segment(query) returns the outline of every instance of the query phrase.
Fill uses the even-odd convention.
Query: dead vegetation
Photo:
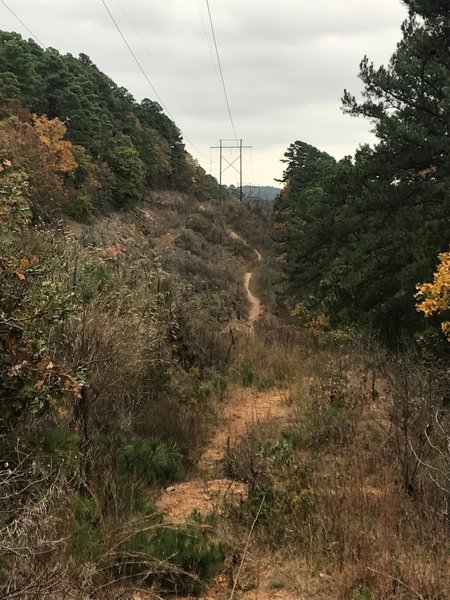
[[[442,364],[431,365],[413,353],[389,353],[373,341],[350,333],[292,326],[292,319],[276,318],[268,308],[275,306],[276,268],[265,240],[266,225],[245,208],[230,204],[221,210],[190,198],[154,193],[140,205],[81,226],[62,224],[58,230],[28,231],[2,238],[2,305],[0,339],[4,351],[3,394],[11,401],[2,415],[0,481],[0,591],[4,598],[132,598],[139,588],[142,598],[168,593],[204,595],[208,598],[340,598],[344,600],[409,599],[446,600],[450,588],[448,551],[449,455],[448,372]],[[256,301],[263,296],[264,312],[256,311]],[[27,401],[16,410],[14,401],[19,397]],[[252,331],[245,324],[250,317],[255,322]],[[255,247],[264,259],[258,262]]]
[[[138,207],[94,219],[88,226],[67,222],[44,230],[0,231],[1,305],[0,319],[2,414],[0,422],[0,545],[0,596],[7,598],[108,598],[118,590],[137,586],[180,593],[200,592],[221,566],[224,550],[207,515],[198,514],[174,526],[154,504],[161,488],[181,480],[194,468],[209,434],[216,407],[229,385],[222,376],[234,341],[220,331],[233,315],[246,315],[247,301],[242,279],[250,250],[229,237],[225,215],[211,205],[200,205],[190,197],[155,193]]]
[[[269,577],[277,581],[288,564],[291,569],[299,568],[298,557],[304,558],[300,585],[292,581],[280,585],[288,597],[359,599],[426,598],[447,599],[449,586],[448,505],[448,449],[449,415],[446,405],[447,374],[445,370],[432,372],[416,355],[391,355],[371,341],[329,333],[291,335],[281,327],[273,343],[262,335],[250,343],[245,341],[238,354],[242,374],[253,386],[265,388],[272,385],[284,385],[295,416],[287,426],[256,424],[247,435],[228,449],[227,474],[249,485],[249,494],[246,502],[237,510],[231,509],[234,539],[238,548],[259,510],[247,567],[240,575],[239,598],[278,597],[278,585],[273,586],[262,568],[255,577],[256,557],[276,552],[279,565],[269,561],[273,569]],[[315,591],[311,597],[304,592],[308,586]]]

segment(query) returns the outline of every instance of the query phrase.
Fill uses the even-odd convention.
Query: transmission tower
[[[240,184],[239,188],[240,192],[240,202],[243,198],[243,150],[252,148],[252,146],[244,146],[242,139],[238,140],[232,139],[233,140],[221,139],[219,141],[219,146],[211,146],[210,149],[219,149],[219,202],[222,203],[222,176],[231,166],[239,175]],[[232,160],[228,160],[223,154],[223,149],[239,149],[239,154]],[[239,159],[239,169],[235,164]],[[223,165],[224,161],[226,164],[225,168]]]

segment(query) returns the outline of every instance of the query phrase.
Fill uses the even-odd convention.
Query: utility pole
[[[239,173],[240,189],[240,200],[242,203],[243,197],[243,150],[252,148],[252,146],[243,146],[243,139],[237,140],[234,139],[230,140],[219,139],[219,146],[211,146],[210,149],[219,149],[219,203],[222,204],[222,175],[228,168],[232,167],[235,171]],[[224,149],[239,149],[239,154],[234,160],[228,160],[223,154]],[[234,165],[239,158],[239,169]],[[227,162],[227,166],[223,169],[223,161]]]
[[[242,139],[240,139],[240,143],[239,147],[240,151],[240,200],[242,203],[243,198],[242,179]]]
[[[222,139],[220,139],[220,167],[219,186],[219,203],[221,206],[222,202]]]

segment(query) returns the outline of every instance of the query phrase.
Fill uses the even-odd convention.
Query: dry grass
[[[52,414],[33,416],[14,433],[25,440],[63,426],[75,431],[75,448],[63,455],[57,447],[51,461],[70,459],[63,478],[52,470],[39,482],[44,462],[42,453],[13,471],[20,477],[15,483],[1,470],[0,491],[6,498],[1,510],[0,537],[8,559],[0,564],[0,584],[5,598],[69,597],[110,597],[110,583],[122,587],[119,559],[113,548],[156,523],[146,521],[155,492],[118,477],[117,453],[133,436],[154,436],[166,443],[176,442],[189,471],[202,455],[197,468],[213,471],[215,484],[206,487],[200,476],[193,493],[182,483],[174,497],[167,494],[167,515],[176,520],[186,517],[191,508],[216,511],[227,504],[225,489],[235,480],[238,502],[228,502],[228,515],[221,520],[221,534],[230,546],[226,571],[208,597],[227,597],[233,585],[241,598],[303,598],[355,600],[399,599],[447,600],[450,587],[448,543],[449,459],[447,452],[448,414],[445,409],[449,378],[444,369],[432,368],[415,356],[389,355],[371,342],[356,340],[347,335],[304,333],[265,312],[254,325],[254,335],[221,334],[228,320],[246,316],[247,300],[243,283],[249,260],[257,262],[251,248],[229,235],[230,227],[265,254],[266,223],[252,224],[252,211],[232,204],[221,213],[215,207],[161,192],[127,213],[98,220],[89,227],[72,227],[68,237],[30,235],[21,242],[24,251],[38,255],[56,285],[80,298],[79,307],[44,333],[49,352],[66,369],[80,374],[87,383],[79,397],[63,403]],[[104,557],[76,558],[72,544],[74,507],[80,496],[89,510],[82,514],[88,540],[80,549],[95,548],[100,530]],[[139,561],[141,581],[162,566],[149,555]],[[261,268],[255,285],[268,286],[274,274]],[[211,427],[214,416],[223,413],[215,435]],[[137,561],[133,548],[124,558]],[[242,557],[253,524],[251,542]],[[238,583],[235,568],[242,563]],[[173,577],[185,575],[174,567]],[[189,493],[196,505],[184,501]],[[13,580],[10,567],[18,563]],[[21,505],[12,502],[17,492]],[[44,577],[37,575],[45,563]]]
[[[61,223],[43,233],[33,229],[17,236],[7,250],[19,258],[36,255],[38,268],[21,279],[9,273],[10,287],[2,289],[2,309],[18,309],[21,322],[33,325],[27,350],[44,349],[45,378],[25,380],[19,394],[33,396],[57,369],[77,384],[74,392],[55,390],[45,398],[41,409],[22,413],[1,440],[0,459],[11,455],[18,439],[31,458],[19,484],[0,501],[0,539],[4,552],[0,560],[0,595],[6,598],[111,597],[110,585],[122,586],[124,559],[144,570],[129,576],[143,583],[164,571],[158,581],[195,576],[195,564],[190,575],[177,570],[176,556],[185,551],[185,565],[190,565],[189,545],[197,540],[205,570],[221,561],[218,555],[201,528],[179,532],[185,546],[175,549],[175,559],[162,566],[152,557],[153,547],[143,557],[140,546],[125,552],[123,536],[139,539],[145,532],[148,514],[156,515],[150,501],[157,495],[154,487],[121,470],[120,456],[124,448],[138,438],[154,439],[179,453],[184,473],[192,470],[207,439],[216,406],[226,391],[227,379],[222,372],[229,359],[233,340],[220,332],[232,317],[246,315],[247,297],[243,283],[248,261],[254,261],[252,249],[229,237],[227,217],[220,209],[186,196],[162,192],[150,194],[146,201],[128,210],[93,219],[89,224]],[[47,464],[62,474],[56,483],[38,476]],[[251,213],[236,204],[232,214],[238,223]],[[212,491],[213,505],[221,494],[221,489]],[[21,357],[11,357],[12,367],[21,363]],[[51,438],[51,445],[44,452],[42,444]],[[120,557],[110,549],[121,545]],[[15,463],[12,471],[15,477],[19,468]],[[9,349],[17,347],[7,339]]]
[[[370,343],[346,339],[307,337],[282,329],[273,335],[269,325],[262,335],[241,342],[236,357],[237,362],[247,361],[247,370],[254,372],[256,384],[265,387],[276,383],[284,386],[293,406],[296,421],[284,431],[282,436],[257,425],[245,440],[230,449],[231,473],[250,483],[249,499],[241,512],[233,512],[236,541],[243,535],[242,526],[249,526],[264,492],[266,501],[256,532],[255,544],[280,553],[285,564],[300,556],[305,558],[310,578],[316,582],[315,598],[330,598],[329,581],[333,582],[333,597],[352,600],[421,598],[447,600],[450,587],[450,569],[445,490],[445,475],[448,471],[444,431],[449,429],[445,410],[438,410],[438,424],[430,423],[434,412],[442,401],[442,381],[435,374],[431,377],[417,357],[393,357]],[[428,422],[430,434],[423,434]]]

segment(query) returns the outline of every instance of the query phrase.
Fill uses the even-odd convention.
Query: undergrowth
[[[125,211],[91,218],[87,224],[58,223],[42,228],[28,226],[26,220],[0,230],[0,403],[0,541],[3,551],[0,563],[0,596],[28,599],[54,597],[63,594],[75,597],[107,598],[115,593],[109,585],[142,585],[182,594],[198,594],[220,568],[224,552],[212,521],[194,518],[184,525],[168,524],[154,506],[162,487],[183,479],[192,470],[209,435],[217,401],[223,399],[230,382],[227,370],[234,341],[221,332],[232,317],[245,315],[246,301],[241,278],[252,250],[230,237],[226,212],[207,204],[204,208],[193,197],[151,193],[146,201]],[[235,205],[232,210],[236,217],[249,209]]]
[[[320,331],[291,337],[282,328],[272,339],[260,332],[254,340],[242,341],[235,359],[233,375],[242,385],[284,388],[291,408],[291,422],[280,429],[267,423],[254,424],[246,436],[229,446],[224,466],[228,476],[249,483],[249,496],[238,509],[231,507],[229,515],[238,532],[248,531],[258,514],[252,544],[269,552],[281,552],[287,562],[302,556],[308,562],[311,578],[324,572],[336,583],[336,597],[348,600],[361,599],[446,598],[450,583],[448,576],[448,521],[446,486],[449,462],[446,458],[445,438],[449,416],[445,403],[445,370],[430,377],[429,365],[422,363],[419,355],[389,354],[373,341],[345,333]]]

